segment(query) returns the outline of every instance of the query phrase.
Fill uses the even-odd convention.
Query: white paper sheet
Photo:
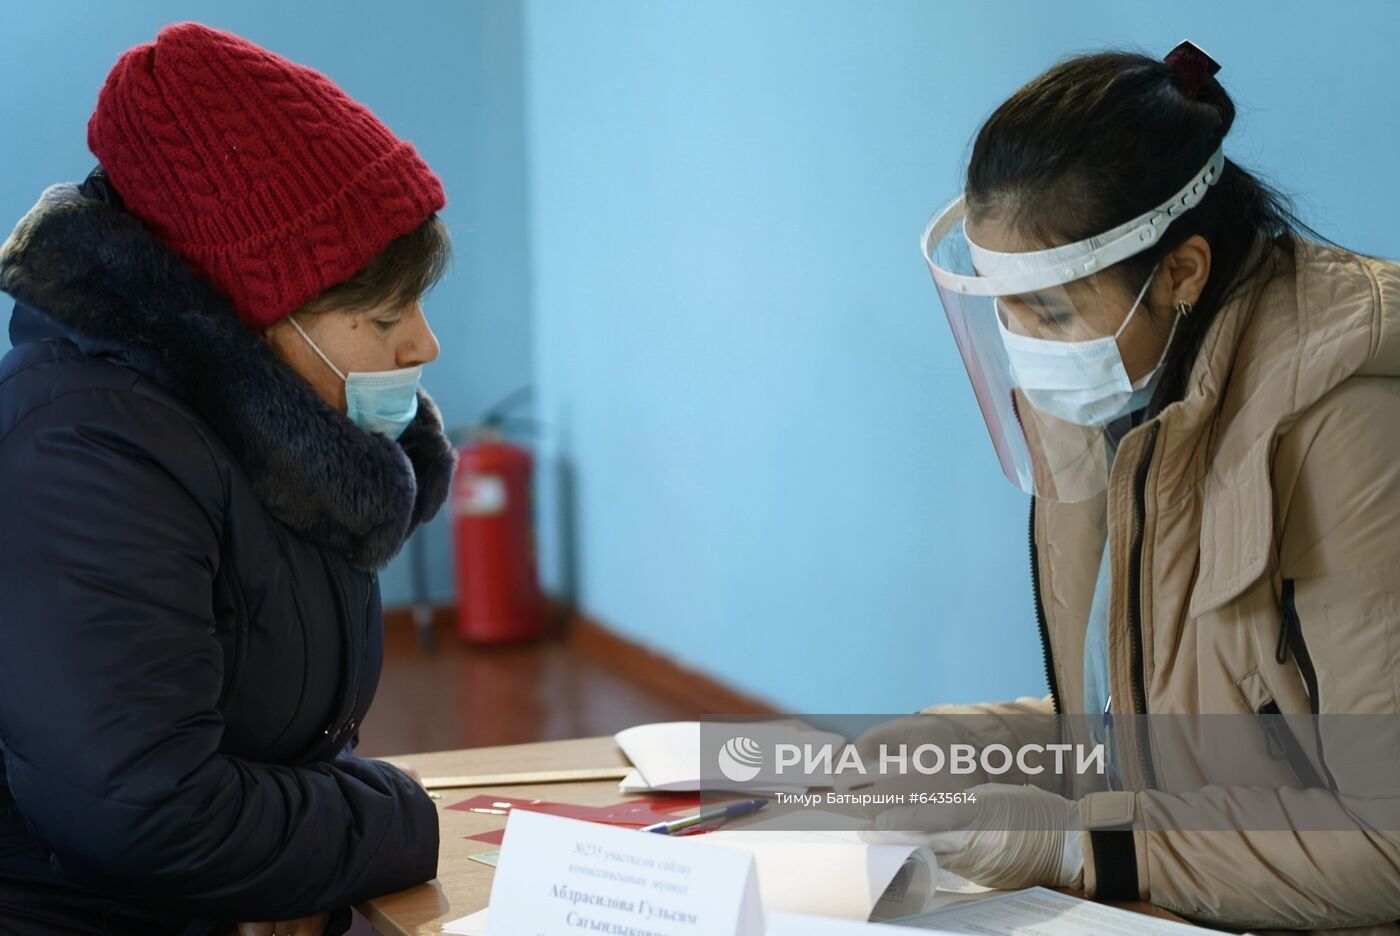
[[[705,843],[746,851],[754,856],[764,911],[785,911],[863,921],[868,920],[875,906],[905,862],[918,851],[926,866],[923,888],[911,910],[927,907],[924,896],[931,895],[931,876],[937,869],[932,854],[908,845],[874,845],[861,841],[855,832],[765,831],[719,831],[703,835]]]
[[[1170,921],[1100,904],[1038,887],[985,898],[913,918],[896,921],[900,926],[946,934],[977,934],[981,936],[1178,936],[1215,932],[1188,924]]]
[[[688,779],[677,780],[659,785],[649,784],[639,770],[634,769],[619,782],[619,792],[624,795],[630,795],[651,792],[698,792],[701,788],[701,781]],[[809,788],[804,786],[765,785],[760,789],[755,786],[755,792],[766,793],[784,793],[799,794],[806,793]]]
[[[966,934],[971,933],[1007,936],[1088,936],[1102,933],[1112,936],[1174,936],[1212,931],[1090,903],[1039,888],[996,895],[985,906],[960,910],[957,918],[945,913],[927,914],[920,922],[902,921],[898,924],[874,924],[777,911],[766,914],[765,936],[895,936],[902,933]],[[485,909],[478,913],[446,925],[443,932],[462,936],[485,936]],[[1034,910],[1027,907],[1026,895],[1035,895],[1039,904]],[[995,902],[1007,898],[1017,898],[1006,905],[997,906]]]
[[[928,930],[915,930],[887,924],[865,923],[783,912],[767,913],[765,936],[902,936],[926,936]]]
[[[486,932],[488,909],[483,909],[471,915],[450,921],[444,925],[443,930],[444,934],[454,934],[454,936],[485,936]]]
[[[613,738],[636,769],[621,781],[619,789],[625,794],[653,791],[696,791],[706,789],[732,789],[733,784],[722,779],[717,763],[701,765],[701,722],[668,722],[636,726],[619,732]],[[790,737],[795,743],[843,745],[846,739],[833,733],[816,731],[794,720],[780,720],[771,722],[756,722],[750,730]],[[809,787],[803,785],[756,785],[749,788],[756,792],[805,793]]]

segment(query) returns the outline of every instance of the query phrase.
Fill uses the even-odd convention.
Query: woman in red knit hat
[[[434,803],[402,769],[350,753],[379,676],[382,640],[377,572],[444,502],[454,458],[436,409],[418,381],[439,350],[419,300],[442,272],[448,255],[441,183],[412,148],[324,77],[227,33],[182,23],[124,54],[109,74],[88,127],[88,144],[101,165],[83,184],[51,187],[0,249],[0,287],[18,301],[9,327],[13,349],[0,362],[0,607],[0,929],[6,932],[213,933],[255,920],[258,933],[343,932],[351,904],[430,880],[437,870],[438,826]]]

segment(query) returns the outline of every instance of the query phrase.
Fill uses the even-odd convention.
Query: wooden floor
[[[386,624],[385,665],[373,705],[360,731],[359,755],[371,757],[610,734],[629,726],[646,722],[697,718],[702,714],[696,702],[630,677],[627,665],[613,665],[568,637],[555,636],[530,644],[492,647],[470,646],[455,635],[447,621],[435,628],[435,649],[424,652],[414,626],[400,623]]]

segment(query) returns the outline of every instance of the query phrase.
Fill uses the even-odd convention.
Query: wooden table
[[[500,846],[465,838],[471,835],[505,827],[505,817],[447,809],[452,804],[482,793],[590,805],[605,805],[620,801],[617,779],[612,780],[445,790],[439,804],[441,838],[438,878],[419,887],[370,901],[357,909],[387,936],[428,936],[441,933],[444,924],[482,909],[488,904],[494,868],[468,859],[468,855],[497,850]],[[411,764],[425,777],[488,774],[620,766],[628,763],[611,738],[602,737],[392,757]],[[1168,912],[1140,902],[1118,906],[1171,920],[1181,919]]]

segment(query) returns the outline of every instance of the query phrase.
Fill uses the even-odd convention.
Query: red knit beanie
[[[361,269],[393,239],[412,230],[446,204],[441,182],[411,147],[320,73],[291,62],[234,35],[190,22],[165,27],[153,42],[126,51],[109,73],[88,126],[88,143],[132,213],[232,301],[244,323],[262,330]]]

